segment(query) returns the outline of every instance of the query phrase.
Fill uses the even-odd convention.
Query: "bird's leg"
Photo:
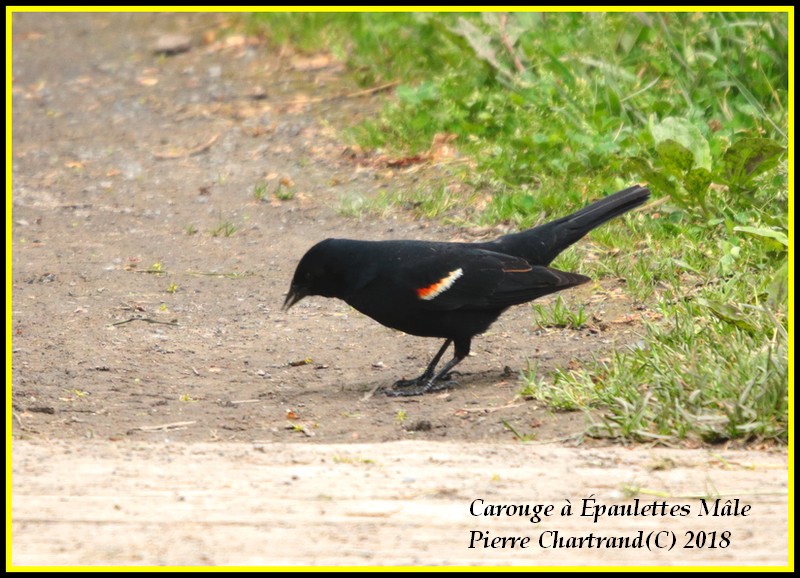
[[[430,380],[424,392],[431,392],[438,391],[445,388],[448,384],[447,384],[451,379],[451,370],[464,358],[455,356],[445,364],[440,372],[434,378]]]
[[[450,384],[449,375],[451,370],[464,358],[455,356],[445,364],[440,372],[434,376],[427,376],[424,374],[415,380],[406,380],[394,384],[394,387],[400,387],[403,389],[393,389],[385,391],[386,395],[394,397],[402,397],[419,395],[442,390]]]
[[[452,340],[447,340],[423,375],[415,380],[406,380],[394,384],[394,388],[400,387],[404,389],[392,389],[385,392],[387,396],[400,397],[420,395],[425,393],[438,391],[445,388],[448,384],[451,370],[468,355],[470,347],[469,340],[465,343],[457,342],[455,346],[455,353],[453,358],[445,364],[439,373],[434,375],[435,367]]]
[[[435,369],[444,353],[453,341],[448,338],[428,366],[423,374],[417,378],[409,380],[399,380],[393,384],[393,388],[400,388],[418,386],[422,385],[429,381],[434,375]]]

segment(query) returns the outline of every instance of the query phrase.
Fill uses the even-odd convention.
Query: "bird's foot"
[[[400,380],[394,383],[391,389],[385,391],[386,395],[392,397],[407,397],[440,391],[451,385],[457,384],[452,379],[452,373],[448,373],[443,376],[438,377],[430,377],[424,375],[412,380]]]
[[[420,387],[424,385],[430,380],[430,377],[424,375],[417,378],[408,380],[404,380],[402,379],[397,381],[392,385],[392,389],[405,388]]]

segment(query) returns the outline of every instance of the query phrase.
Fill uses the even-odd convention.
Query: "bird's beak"
[[[295,285],[292,285],[287,295],[284,303],[282,307],[282,311],[286,311],[303,298],[307,295]]]

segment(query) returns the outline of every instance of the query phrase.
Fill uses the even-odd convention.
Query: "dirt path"
[[[774,565],[787,558],[786,462],[783,454],[632,449],[621,448],[575,449],[539,445],[461,444],[407,441],[378,444],[299,445],[96,443],[15,443],[15,561],[20,564],[193,565],[569,565]],[[672,549],[643,548],[553,548],[556,530],[562,538],[595,536],[636,538],[639,533],[672,532],[678,544]],[[703,517],[699,496],[710,492],[752,507],[744,516]],[[554,505],[554,511],[533,524],[527,516],[475,517],[490,505]],[[596,507],[635,503],[624,494],[639,490],[640,515],[592,517]],[[531,537],[528,547],[485,548],[475,531],[490,537]],[[656,503],[669,509],[685,507],[688,515],[646,514],[643,507]],[[567,499],[574,507],[573,515],[561,515]],[[673,536],[664,534],[664,545],[671,546]]]
[[[585,563],[786,563],[786,544],[773,533],[786,525],[786,454],[722,453],[739,465],[729,469],[705,451],[677,453],[674,462],[697,474],[677,487],[642,482],[658,459],[650,449],[522,446],[505,424],[542,442],[575,439],[585,428],[582,414],[553,412],[540,402],[518,399],[518,373],[532,360],[545,372],[636,341],[636,323],[608,323],[585,331],[535,330],[528,308],[516,307],[475,343],[475,356],[464,362],[460,385],[443,394],[402,401],[369,392],[420,370],[439,344],[387,330],[337,302],[311,298],[284,315],[279,309],[296,261],[313,242],[328,237],[466,239],[473,233],[415,221],[403,215],[359,220],[340,216],[341,200],[412,187],[421,179],[448,180],[445,167],[398,171],[357,164],[336,132],[379,107],[377,96],[332,98],[352,91],[336,62],[273,54],[244,37],[209,37],[225,20],[216,15],[80,14],[16,14],[13,32],[13,266],[14,564],[370,564],[511,563],[502,552],[459,549],[475,520],[461,517],[470,500],[482,493],[512,503],[582,497],[603,486],[609,499],[622,500],[621,487],[632,480],[670,493],[737,492],[754,507],[747,539],[739,531],[731,549],[641,557],[636,551],[586,558]],[[613,280],[569,293],[608,321],[623,317],[633,309]],[[172,55],[156,54],[153,49],[167,32],[189,36],[189,50]],[[597,470],[581,484],[566,484],[589,454],[615,467]],[[292,466],[290,456],[302,456],[302,484],[283,483]],[[537,549],[526,564],[572,562]],[[422,537],[452,535],[452,549],[438,550]],[[296,500],[294,515],[279,515],[280,496]],[[359,456],[387,466],[335,461],[342,455]],[[515,521],[503,521],[496,531],[528,531]],[[503,477],[538,480],[536,487],[503,482]],[[406,477],[431,482],[402,490]],[[684,519],[674,530],[701,527]],[[336,515],[319,517],[325,502]],[[184,488],[199,501],[179,497]],[[399,541],[396,532],[417,534]]]

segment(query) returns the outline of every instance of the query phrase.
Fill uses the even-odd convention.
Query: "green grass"
[[[582,369],[538,375],[534,368],[523,373],[523,393],[547,400],[554,408],[601,412],[604,416],[588,433],[633,439],[672,441],[689,437],[708,441],[768,439],[786,442],[788,418],[788,22],[787,13],[661,13],[387,14],[260,14],[250,22],[275,44],[289,44],[301,51],[329,50],[347,65],[354,80],[365,86],[399,82],[379,116],[348,128],[341,137],[400,159],[429,150],[436,134],[453,134],[460,157],[469,161],[448,165],[448,181],[420,185],[418,189],[344,201],[341,212],[354,216],[403,211],[418,217],[482,225],[503,222],[520,229],[565,214],[633,182],[649,183],[655,203],[597,230],[558,258],[553,266],[593,276],[623,279],[631,297],[662,316],[641,326],[638,347],[617,349],[611,360],[584,360]],[[560,300],[548,308],[534,306],[539,322],[580,326],[582,309],[568,310]]]
[[[586,312],[582,304],[575,308],[569,307],[560,295],[558,295],[552,305],[547,306],[536,303],[531,304],[535,319],[536,325],[540,327],[549,327],[579,329],[586,325],[587,317]]]
[[[267,200],[268,196],[268,184],[265,182],[259,182],[254,185],[253,190],[253,199],[257,202],[263,202]]]
[[[295,192],[292,186],[283,184],[282,182],[279,182],[276,188],[275,197],[279,200],[290,200],[294,198]]]
[[[220,210],[218,217],[218,222],[216,226],[209,231],[212,237],[220,237],[218,236],[230,237],[237,231],[239,227],[229,220],[223,218]]]
[[[368,198],[361,196],[345,196],[342,200],[340,207],[340,213],[345,216],[357,218],[361,218],[366,215],[379,216],[384,216],[393,211],[407,211],[417,217],[425,219],[450,219],[456,211],[463,218],[468,212],[463,205],[471,203],[471,199],[462,195],[453,193],[445,186],[433,186],[429,188],[406,191],[393,190],[381,192],[373,197]]]

